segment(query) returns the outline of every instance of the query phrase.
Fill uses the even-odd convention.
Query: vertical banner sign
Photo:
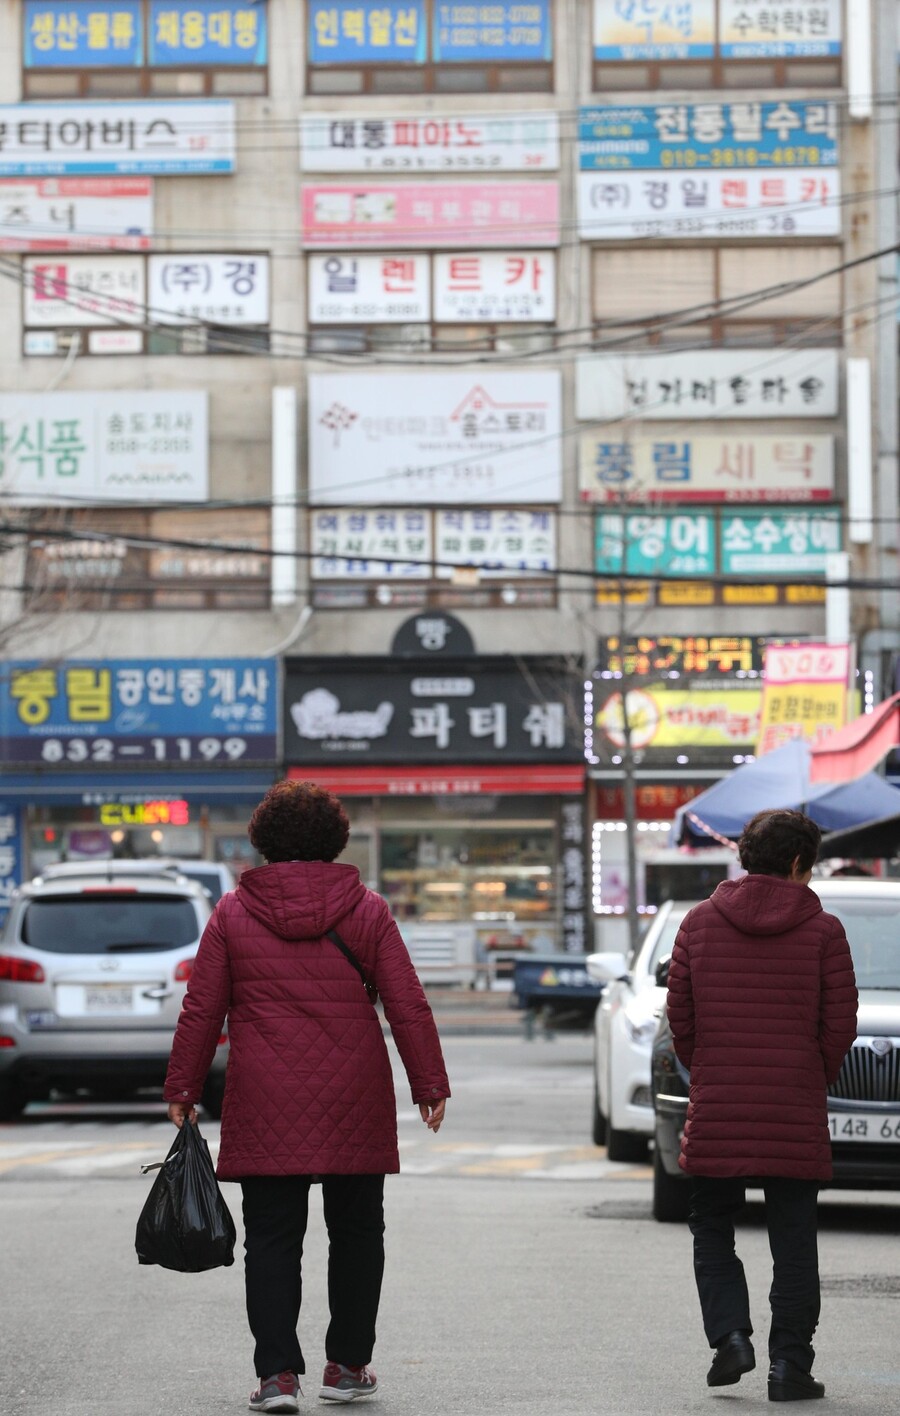
[[[426,58],[427,23],[424,0],[308,0],[308,23],[307,52],[309,65],[394,64],[423,64]]]
[[[22,881],[24,870],[24,848],[22,810],[18,805],[0,799],[0,925],[4,921],[8,912],[12,893]]]
[[[143,62],[143,33],[142,0],[25,0],[23,14],[23,66],[26,70],[50,68],[76,69],[140,67]]]
[[[584,835],[584,811],[583,796],[562,803],[561,828],[561,854],[563,903],[562,926],[562,948],[565,953],[583,954],[586,950],[586,881]]]
[[[811,743],[819,742],[846,723],[850,658],[850,646],[808,643],[800,646],[768,646],[766,650],[759,741],[756,755],[762,755],[795,738],[802,738]]]

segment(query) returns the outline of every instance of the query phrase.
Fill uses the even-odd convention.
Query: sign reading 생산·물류
[[[117,392],[53,392],[45,394],[0,394],[0,500],[51,505],[55,499],[70,505],[83,501],[204,501],[208,493],[207,393],[121,390]]]
[[[201,101],[145,101],[32,103],[0,106],[0,177],[154,174],[163,175],[229,173],[235,170],[235,105],[231,100],[207,99]]]
[[[312,505],[492,504],[555,503],[561,499],[561,381],[558,371],[495,372],[486,368],[467,373],[325,374],[310,375],[308,382],[309,453],[309,492]]]

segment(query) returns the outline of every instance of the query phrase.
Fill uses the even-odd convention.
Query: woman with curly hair
[[[227,1018],[229,1046],[217,1175],[242,1183],[247,1307],[260,1386],[249,1398],[251,1411],[296,1412],[305,1364],[297,1334],[301,1300],[301,1260],[311,1182],[321,1180],[329,1241],[328,1292],[330,1313],[321,1398],[344,1402],[374,1393],[377,1379],[370,1366],[384,1262],[383,1176],[399,1171],[396,1108],[391,1067],[373,995],[380,997],[422,1119],[434,1134],[439,1130],[450,1090],[433,1016],[387,903],[362,885],[357,868],[336,861],[348,842],[349,821],[337,797],[311,782],[282,781],[271,788],[251,817],[248,836],[268,864],[244,872],[236,890],[221,899],[203,934],[176,1032],[164,1092],[174,1125],[197,1120],[195,1107]]]

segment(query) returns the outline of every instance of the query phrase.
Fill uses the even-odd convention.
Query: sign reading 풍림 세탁
[[[6,663],[0,670],[0,760],[18,766],[43,764],[156,766],[168,762],[213,763],[275,761],[277,751],[278,677],[274,661],[265,659],[87,659],[51,665],[27,661]]]
[[[670,436],[625,438],[614,430],[604,428],[582,434],[579,445],[579,494],[581,501],[730,502],[830,501],[834,494],[834,439],[827,435],[779,437],[750,437],[728,433],[686,438]]]
[[[208,475],[207,393],[203,392],[121,390],[116,392],[52,392],[44,394],[0,394],[0,501],[37,504],[122,501],[139,502],[165,501],[192,502],[206,500]]]
[[[116,102],[73,101],[0,106],[0,177],[154,174],[163,175],[230,173],[235,169],[235,105],[231,100],[207,99],[200,101],[136,101],[123,99]]]
[[[551,171],[559,168],[558,116],[548,111],[495,117],[476,115],[445,117],[430,114],[397,116],[305,113],[300,120],[300,167],[307,172],[381,172],[409,174],[419,172]]]

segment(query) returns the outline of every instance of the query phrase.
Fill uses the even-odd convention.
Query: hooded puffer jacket
[[[391,1068],[380,1020],[357,972],[326,933],[335,927],[377,988],[417,1104],[451,1095],[433,1015],[386,901],[363,886],[356,867],[337,863],[289,861],[245,871],[236,890],[222,897],[203,935],[174,1039],[164,1092],[166,1100],[198,1100],[227,1015],[230,1043],[217,1174],[227,1180],[260,1175],[389,1173],[399,1171],[396,1108]]]
[[[831,1151],[827,1119],[827,1084],[833,1082],[856,1035],[857,992],[849,947],[840,920],[824,912],[818,896],[807,887],[778,877],[751,875],[719,884],[711,898],[687,913],[675,941],[668,980],[668,1014],[677,1056],[691,1072],[690,1097],[679,1165],[689,1173],[713,1177],[774,1176],[825,1181],[832,1176]]]

